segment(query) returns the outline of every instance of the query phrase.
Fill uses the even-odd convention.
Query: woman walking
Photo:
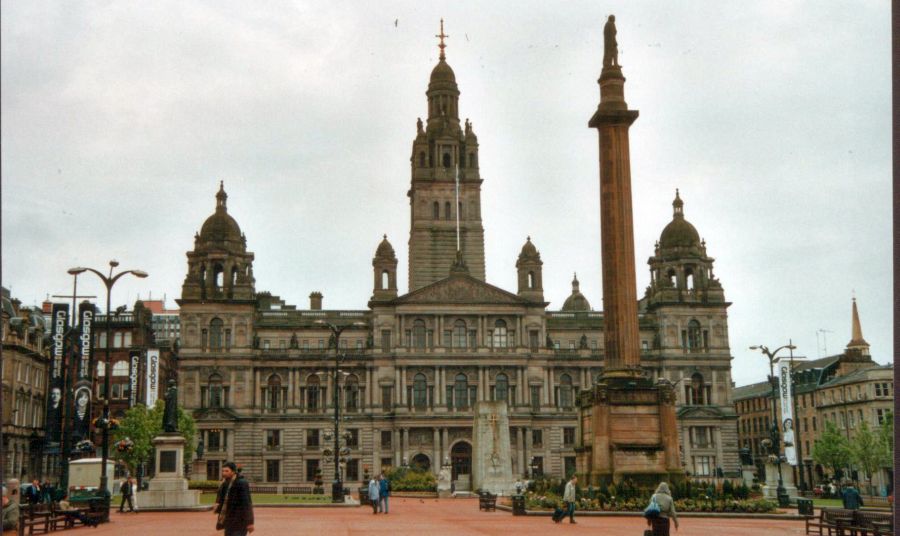
[[[378,513],[380,487],[378,482],[372,477],[368,485],[368,498],[373,508],[373,515]]]
[[[674,525],[677,532],[678,528],[678,522],[673,500],[668,484],[662,481],[658,486],[655,492],[651,498],[651,505],[654,501],[658,506],[659,514],[655,516],[647,518],[647,522],[651,527],[653,536],[669,536],[670,532],[670,517]]]

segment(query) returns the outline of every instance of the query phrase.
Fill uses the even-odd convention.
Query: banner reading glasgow
[[[94,305],[87,302],[82,302],[79,306],[80,331],[79,340],[80,355],[79,357],[77,378],[80,380],[85,379],[90,379],[91,375],[92,357],[92,324],[94,316]]]
[[[159,363],[160,351],[157,349],[147,349],[147,356],[146,385],[145,398],[145,402],[148,407],[152,407],[156,402],[158,398],[159,384]]]
[[[141,352],[138,350],[132,350],[129,354],[129,407],[134,407],[137,401],[137,395]]]
[[[794,429],[791,376],[790,362],[779,361],[778,365],[779,375],[780,398],[781,410],[781,433],[783,440],[785,458],[788,463],[793,466],[797,465],[796,449],[794,445]]]
[[[56,445],[60,444],[62,415],[62,395],[64,388],[64,367],[65,333],[68,323],[68,304],[53,303],[52,307],[51,324],[52,349],[49,384],[49,395],[46,418],[45,435],[47,443]]]

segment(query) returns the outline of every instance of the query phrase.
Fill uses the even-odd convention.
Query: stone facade
[[[50,346],[49,335],[45,336],[45,321],[41,310],[21,307],[19,301],[11,298],[8,290],[3,288],[1,297],[3,366],[2,381],[2,422],[3,430],[2,461],[4,474],[12,478],[30,479],[44,477],[48,472],[42,451],[47,399],[47,385],[50,363]]]
[[[269,293],[256,291],[246,239],[226,208],[224,187],[218,193],[215,212],[203,225],[191,252],[180,304],[182,333],[178,375],[180,403],[195,414],[206,454],[194,467],[193,479],[218,478],[222,461],[235,459],[253,482],[311,486],[318,468],[328,482],[334,473],[327,435],[333,428],[333,395],[339,389],[349,452],[344,472],[347,482],[361,481],[365,472],[403,464],[423,466],[437,473],[446,458],[458,490],[471,481],[473,407],[477,401],[507,400],[512,474],[539,472],[559,477],[576,470],[577,393],[589,388],[604,370],[603,313],[593,311],[577,286],[561,311],[550,311],[543,295],[541,255],[529,238],[516,261],[518,287],[514,293],[485,282],[476,139],[469,123],[460,128],[455,76],[443,56],[432,73],[428,92],[429,120],[418,128],[412,159],[409,293],[399,294],[396,271],[399,260],[386,236],[377,247],[373,261],[373,290],[367,307],[355,310],[323,310],[320,293],[313,293],[309,309],[298,308]],[[651,268],[663,262],[674,270],[706,270],[691,289],[680,280],[654,283],[638,305],[641,368],[654,381],[663,376],[675,383],[679,433],[685,435],[689,426],[709,426],[718,443],[703,447],[727,473],[739,474],[731,392],[726,307],[699,239],[689,249],[704,252],[703,258],[662,247],[651,260]],[[345,328],[336,345],[342,359],[339,386],[334,385],[335,339],[323,322]],[[456,250],[455,177],[458,163],[460,176],[460,250]]]

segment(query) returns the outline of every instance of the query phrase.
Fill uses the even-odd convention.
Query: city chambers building
[[[253,482],[307,486],[320,470],[327,482],[333,476],[332,439],[335,393],[340,403],[343,476],[349,484],[389,467],[416,466],[435,472],[449,463],[457,491],[470,487],[473,405],[482,400],[505,400],[508,405],[512,474],[562,477],[576,471],[577,391],[589,388],[604,369],[604,313],[593,310],[574,279],[572,292],[560,310],[550,309],[542,288],[542,257],[529,237],[514,262],[518,275],[517,289],[501,289],[486,281],[478,139],[469,120],[460,122],[458,85],[441,47],[440,62],[432,69],[427,91],[427,121],[418,120],[411,156],[408,290],[401,295],[397,279],[398,258],[386,236],[376,245],[372,266],[373,289],[366,306],[357,310],[324,310],[320,292],[312,293],[308,310],[255,288],[253,256],[235,218],[228,213],[224,186],[216,194],[215,211],[196,234],[180,299],[181,346],[178,377],[180,403],[195,415],[204,453],[193,465],[193,479],[217,479],[224,461],[234,459]],[[639,304],[641,359],[646,375],[675,382],[683,469],[693,476],[740,475],[727,322],[728,303],[699,233],[685,218],[683,202],[676,191],[673,219],[663,230],[648,262],[652,280]],[[340,357],[339,374],[335,374],[335,350]],[[330,325],[343,330],[336,339]]]

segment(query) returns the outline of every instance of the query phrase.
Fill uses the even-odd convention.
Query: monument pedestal
[[[512,461],[510,453],[509,422],[506,401],[480,401],[475,404],[474,411],[473,438],[472,477],[473,489],[485,491],[495,494],[512,495],[515,491],[515,480],[512,475]]]
[[[452,472],[452,467],[445,463],[440,469],[437,480],[437,492],[439,498],[449,498],[452,494],[452,482],[451,478]]]
[[[763,494],[765,498],[777,501],[778,471],[778,467],[776,464],[767,462],[765,465],[765,474],[766,482],[762,489]],[[782,474],[782,482],[787,494],[791,500],[795,499],[798,495],[798,491],[794,483],[792,467],[787,464],[782,464],[781,470]]]
[[[183,457],[185,438],[177,434],[164,434],[153,439],[156,456],[156,475],[149,481],[149,490],[140,493],[140,510],[175,510],[208,509],[208,507],[200,505],[200,490],[188,490],[188,482],[184,477],[183,471],[184,463]]]
[[[747,487],[751,487],[753,485],[756,474],[756,467],[751,465],[750,466],[744,465],[741,469],[742,478],[743,482]]]

